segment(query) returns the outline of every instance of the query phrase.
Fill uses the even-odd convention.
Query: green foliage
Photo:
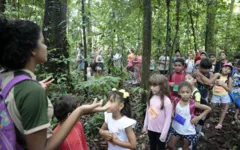
[[[59,123],[57,119],[55,118],[57,117],[54,117],[51,122],[51,129],[54,130],[54,129],[58,124]]]
[[[105,99],[106,101],[106,96],[105,96],[112,88],[116,88],[118,87],[120,82],[122,82],[120,77],[105,76],[101,76],[99,77],[93,78],[90,80],[82,82],[80,82],[75,86],[75,90],[80,91],[87,91],[87,95],[89,95],[93,98],[96,97],[100,99]]]
[[[94,114],[84,125],[85,133],[86,136],[91,137],[99,134],[99,130],[104,122],[104,114],[102,113],[96,113],[98,114]]]
[[[136,107],[135,105],[134,108],[135,112],[134,112],[137,117],[141,117],[144,116],[145,113],[147,100],[141,100],[142,95],[149,93],[147,92],[149,91],[142,89],[144,88],[138,87],[133,87],[135,88],[131,88],[130,91],[131,91],[131,95],[135,96],[132,98],[136,101],[141,101],[141,103],[137,103]]]

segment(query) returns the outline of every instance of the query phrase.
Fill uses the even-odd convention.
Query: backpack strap
[[[33,80],[31,78],[25,75],[21,75],[14,77],[5,87],[1,92],[1,95],[2,99],[5,99],[7,96],[9,92],[13,87],[15,85],[23,81],[28,80]]]
[[[180,98],[179,97],[175,97],[174,101],[173,99],[174,109],[174,114],[176,111],[176,107],[178,103],[180,100]]]
[[[192,99],[190,99],[189,104],[190,109],[191,119],[195,118],[194,117],[194,115],[195,111],[194,113],[195,109],[195,101]]]
[[[195,99],[195,95],[198,93],[200,93],[199,90],[197,90],[193,93],[192,98]]]

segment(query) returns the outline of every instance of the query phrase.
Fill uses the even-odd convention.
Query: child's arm
[[[113,137],[113,133],[109,131],[108,130],[107,123],[104,122],[104,123],[101,128],[100,127],[99,133],[101,137],[108,141],[112,139]]]
[[[143,129],[143,132],[147,132],[148,128],[148,111],[149,107],[147,103],[147,105],[145,117]]]
[[[124,148],[132,149],[136,149],[136,137],[134,132],[132,128],[132,126],[130,126],[125,129],[128,139],[128,142],[123,142],[119,140],[118,139],[116,136],[111,139],[113,140],[111,140],[113,144],[117,145]]]
[[[231,92],[232,90],[232,78],[230,77],[228,81],[229,83],[226,85],[225,83],[219,82],[218,85],[223,87],[227,92]]]
[[[172,115],[173,111],[172,113],[173,108],[172,104],[167,105],[165,108],[164,106],[164,110],[166,115],[162,131],[160,138],[160,141],[165,142],[167,137],[171,122],[172,118],[171,120]]]
[[[200,119],[201,119],[208,114],[211,110],[211,108],[209,106],[198,103],[195,103],[195,108],[200,108],[198,109],[204,110],[199,116],[195,116],[191,121],[192,124],[197,124]]]
[[[200,78],[203,82],[203,83],[208,85],[212,85],[214,82],[220,75],[221,74],[217,73],[213,75],[211,75],[213,76],[209,79],[203,75],[203,74],[199,72],[198,74]]]

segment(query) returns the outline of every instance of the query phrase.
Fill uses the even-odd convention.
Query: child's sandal
[[[222,125],[221,124],[217,124],[219,125],[215,126],[215,129],[222,129]]]

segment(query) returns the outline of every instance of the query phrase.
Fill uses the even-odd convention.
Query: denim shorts
[[[212,98],[211,103],[215,103],[213,104],[220,103],[221,104],[222,103],[227,104],[225,103],[230,103],[231,101],[231,100],[229,96],[230,95],[217,96],[219,95],[212,95]]]

